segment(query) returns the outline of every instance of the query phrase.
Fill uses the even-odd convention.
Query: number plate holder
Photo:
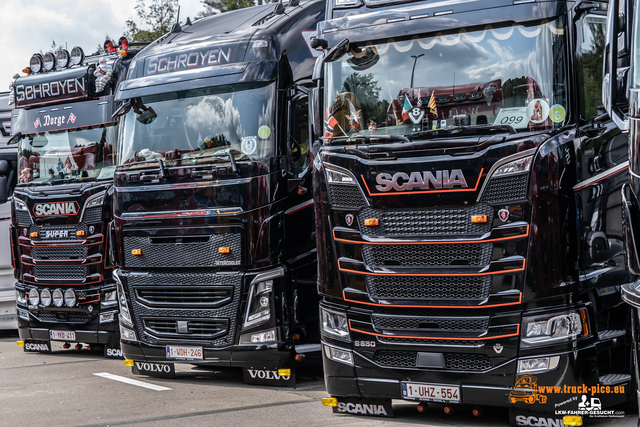
[[[60,331],[50,330],[49,332],[51,341],[52,340],[61,341],[76,341],[76,336],[75,331]]]
[[[460,387],[458,386],[438,384],[418,383],[410,382],[401,382],[403,399],[408,400],[413,400],[434,402],[447,403],[460,403]]]
[[[166,346],[166,355],[167,359],[192,360],[204,360],[203,351],[203,347],[176,346]]]

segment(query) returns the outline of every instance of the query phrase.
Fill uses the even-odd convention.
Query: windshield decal
[[[168,73],[206,67],[234,62],[231,53],[235,51],[235,47],[221,47],[217,48],[209,48],[193,52],[170,54],[145,59],[145,76]]]
[[[241,150],[243,154],[247,155],[251,155],[255,153],[257,149],[257,138],[254,136],[247,136],[242,139],[241,146]]]

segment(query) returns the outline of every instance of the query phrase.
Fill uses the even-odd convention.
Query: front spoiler
[[[71,342],[91,344],[97,344],[118,347],[120,335],[117,322],[113,322],[108,329],[102,330],[75,330],[76,340]],[[51,324],[50,328],[31,328],[21,324],[18,329],[21,340],[30,340],[51,342],[49,330],[71,330],[68,324],[61,324],[58,328],[56,324]]]

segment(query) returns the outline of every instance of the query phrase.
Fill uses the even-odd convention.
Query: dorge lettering
[[[393,189],[397,191],[408,191],[416,189],[420,190],[439,189],[453,189],[455,185],[464,188],[469,188],[463,172],[459,169],[449,170],[440,170],[433,172],[429,171],[419,172],[412,172],[409,174],[402,172],[395,173],[393,176],[388,173],[381,173],[376,176],[376,190],[383,192],[387,192]]]

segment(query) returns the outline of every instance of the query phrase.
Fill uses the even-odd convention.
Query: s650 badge
[[[510,215],[510,213],[508,209],[500,209],[498,213],[498,215],[501,221],[506,222],[508,219]]]
[[[354,220],[354,216],[351,214],[347,214],[345,218],[345,220],[348,226],[350,226],[352,225]]]

